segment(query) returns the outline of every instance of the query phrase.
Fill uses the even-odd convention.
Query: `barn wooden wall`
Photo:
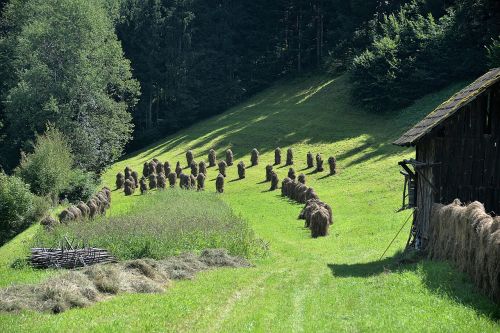
[[[479,97],[465,106],[441,125],[437,127],[423,140],[417,144],[417,161],[441,164],[420,169],[434,185],[436,190],[432,192],[432,187],[419,176],[417,191],[417,206],[419,215],[416,220],[423,237],[427,236],[428,224],[432,202],[447,204],[458,198],[463,202],[481,201],[489,213],[500,214],[500,83],[497,83]],[[489,127],[486,119],[487,113],[489,102]],[[487,94],[492,94],[490,99]]]

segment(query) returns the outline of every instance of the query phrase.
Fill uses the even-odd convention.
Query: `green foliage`
[[[6,7],[2,23],[8,33],[0,39],[0,53],[5,55],[6,62],[0,66],[0,72],[6,79],[2,90],[9,137],[12,149],[20,148],[33,138],[34,133],[40,133],[48,122],[52,123],[66,135],[75,154],[77,165],[88,170],[99,171],[121,156],[124,145],[130,140],[132,128],[130,110],[135,106],[139,88],[131,73],[130,64],[123,56],[121,45],[114,32],[113,22],[102,2],[97,0],[85,0],[33,1],[13,0]]]
[[[67,200],[72,203],[77,203],[80,201],[86,201],[96,193],[99,183],[97,179],[96,180],[96,175],[90,172],[87,172],[77,168],[77,169],[72,170],[70,177],[68,186],[60,193],[60,199]]]
[[[55,200],[63,190],[69,187],[73,172],[73,156],[66,139],[61,132],[49,126],[44,135],[37,135],[35,145],[32,153],[23,156],[21,163],[16,172],[17,175],[30,185],[32,191],[36,194],[42,196],[49,196]]]
[[[21,179],[15,176],[10,176],[0,173],[0,245],[6,241],[25,229],[30,225],[38,221],[44,215],[48,208],[48,204],[45,199],[37,197],[30,192],[29,185],[25,184]]]
[[[500,37],[499,35],[498,39],[493,40],[491,45],[487,47],[488,57],[490,63],[492,67],[500,67]]]
[[[56,246],[64,236],[81,241],[92,246],[109,249],[115,256],[121,259],[128,259],[151,258],[159,259],[185,252],[198,251],[209,248],[226,248],[232,255],[249,256],[254,252],[255,244],[254,236],[246,221],[234,215],[231,209],[214,194],[169,189],[161,192],[153,192],[149,195],[138,197],[126,215],[106,217],[100,218],[94,221],[57,226],[54,231],[40,230],[39,236],[35,239],[35,243],[50,247]]]

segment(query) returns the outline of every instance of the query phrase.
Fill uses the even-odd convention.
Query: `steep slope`
[[[0,327],[23,331],[97,330],[102,331],[272,331],[294,332],[329,331],[497,331],[498,308],[478,293],[465,277],[444,263],[426,261],[398,266],[394,264],[394,254],[403,248],[408,234],[408,224],[383,259],[379,258],[410,212],[394,213],[400,206],[402,184],[396,162],[413,154],[390,144],[405,129],[458,89],[458,85],[419,100],[416,104],[396,114],[374,115],[350,104],[348,77],[342,76],[336,78],[318,77],[283,82],[219,116],[195,125],[115,164],[104,176],[105,183],[112,186],[115,174],[126,166],[141,170],[143,162],[155,158],[185,164],[185,151],[192,148],[197,161],[205,159],[210,148],[216,149],[220,158],[229,146],[235,154],[235,163],[243,159],[248,166],[250,150],[255,147],[262,153],[260,165],[248,169],[246,180],[237,180],[236,166],[229,168],[225,191],[221,198],[250,223],[256,232],[269,246],[269,256],[253,259],[255,267],[247,269],[210,271],[199,275],[196,280],[175,283],[164,295],[123,295],[86,309],[72,310],[57,316],[29,313],[22,316],[0,313]],[[335,222],[328,238],[312,239],[297,217],[301,206],[281,197],[278,192],[268,192],[269,183],[263,183],[265,164],[273,162],[273,150],[277,147],[294,149],[296,171],[307,174],[307,183],[315,188],[321,198],[334,208]],[[33,233],[33,227],[0,250],[0,277],[5,277],[1,284],[40,280],[45,275],[27,270],[12,271],[6,265],[16,257],[9,254]],[[338,158],[339,174],[331,177],[304,169],[307,151],[323,153],[324,160],[333,154]],[[125,211],[135,197],[124,197],[121,192],[114,191],[111,214]],[[207,190],[214,191],[217,171],[211,168],[208,173]],[[281,179],[287,175],[288,167],[275,167]]]

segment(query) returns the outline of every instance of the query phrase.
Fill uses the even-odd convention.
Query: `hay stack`
[[[179,184],[181,189],[189,189],[190,187],[190,178],[189,176],[182,173],[181,173],[179,177]]]
[[[257,149],[255,148],[254,148],[251,153],[251,166],[255,166],[259,164],[259,153]]]
[[[197,177],[198,173],[198,164],[194,161],[193,160],[190,166],[191,170],[191,174],[195,177]]]
[[[268,164],[265,169],[266,173],[265,179],[267,183],[268,182],[271,181],[273,169],[273,166],[269,164]]]
[[[274,191],[274,190],[278,189],[278,185],[279,181],[278,175],[273,171],[271,171],[271,184],[270,191]]]
[[[171,170],[171,167],[169,162],[167,161],[164,162],[164,168],[163,166],[165,173],[165,175],[168,175],[168,173],[166,173],[167,168],[168,169]]]
[[[64,209],[66,210],[61,211],[58,216],[60,223],[67,223],[75,219],[75,217],[68,209]]]
[[[287,153],[286,165],[288,166],[289,165],[293,165],[293,152],[292,148],[288,148]]]
[[[116,189],[122,189],[125,183],[125,179],[124,175],[120,172],[116,175]]]
[[[225,178],[226,176],[226,171],[227,165],[225,161],[221,161],[218,163],[219,173],[222,174]]]
[[[278,165],[281,164],[281,150],[279,147],[275,149],[275,160],[274,165]]]
[[[165,174],[164,173],[164,165],[160,162],[156,164],[156,172],[158,176],[161,173]]]
[[[298,177],[298,182],[299,182],[305,185],[306,183],[306,177],[305,175],[301,173]]]
[[[307,166],[308,170],[309,168],[313,168],[314,166],[314,161],[313,154],[310,152],[308,152],[306,157],[307,159]]]
[[[500,302],[500,217],[493,218],[485,212],[484,206],[477,201],[463,207],[458,199],[451,204],[446,206],[435,204],[432,209],[429,233],[429,242],[427,248],[430,258],[451,261],[461,270],[471,276],[476,286],[496,302]]]
[[[294,169],[293,168],[289,168],[288,174],[288,178],[289,178],[295,181],[296,177],[296,174]]]
[[[234,158],[233,153],[231,149],[228,149],[226,152],[226,162],[228,166],[232,166],[233,164],[233,160]]]
[[[96,201],[93,199],[89,199],[86,203],[90,210],[90,212],[89,217],[92,219],[96,217],[99,212],[99,210]]]
[[[139,183],[139,176],[137,171],[132,171],[131,174],[131,176],[134,181],[135,187],[138,187]]]
[[[207,166],[205,162],[203,161],[202,160],[199,164],[199,168],[198,172],[201,173],[203,173],[206,177],[207,173]]]
[[[158,188],[157,187],[157,178],[156,174],[152,173],[154,174],[150,174],[149,179],[148,177],[149,183],[149,188],[152,189]]]
[[[216,153],[214,149],[210,149],[208,156],[209,166],[212,167],[216,166]]]
[[[223,193],[224,191],[224,176],[221,174],[219,174],[216,179],[216,189],[217,193]]]
[[[336,173],[336,158],[333,156],[332,156],[328,158],[328,162],[330,173],[330,175],[335,175]]]
[[[166,178],[164,174],[165,173],[159,173],[157,177],[157,187],[162,190],[166,188],[167,179]]]
[[[186,153],[186,158],[187,166],[189,167],[193,161],[194,160],[194,156],[192,151],[190,150],[189,149]]]
[[[142,177],[139,182],[139,185],[141,194],[146,194],[148,190],[148,187],[146,182],[146,178],[144,177]]]
[[[170,187],[173,188],[175,187],[177,179],[177,174],[173,172],[172,172],[168,174],[168,179]]]
[[[205,180],[206,178],[204,174],[203,173],[199,173],[196,179],[197,181],[197,190],[199,191],[203,191],[205,188]]]
[[[189,189],[196,189],[196,183],[197,181],[195,176],[191,174],[189,177]]]
[[[240,161],[237,166],[239,179],[244,179],[245,177],[245,172],[246,170],[245,165],[243,161]]]
[[[307,188],[305,196],[306,196],[306,201],[312,199],[319,199],[318,195],[316,193],[312,187],[308,188]]]
[[[328,210],[322,207],[317,207],[311,215],[310,227],[311,231],[311,237],[316,238],[321,236],[325,236],[328,234],[329,224],[329,215]]]
[[[178,161],[176,165],[176,167],[175,171],[178,178],[180,178],[180,174],[182,173],[182,168],[179,161]]]
[[[317,172],[321,172],[324,171],[323,164],[323,160],[321,154],[318,153],[316,156],[316,170]]]
[[[291,179],[287,177],[283,179],[282,184],[281,190],[282,194],[282,196],[287,196],[288,198],[290,191],[290,184],[292,184],[293,183]]]
[[[146,178],[149,176],[149,165],[146,161],[143,166],[143,177],[147,177]]]
[[[90,214],[90,209],[87,204],[83,203],[85,202],[80,201],[77,205],[76,207],[80,210],[82,214],[82,218],[88,218]]]
[[[156,162],[154,161],[150,161],[148,165],[149,170],[149,174],[148,178],[151,174],[155,174],[156,172]]]
[[[127,179],[130,177],[131,177],[131,175],[132,169],[128,166],[126,166],[124,170],[124,175],[126,180]]]
[[[49,216],[51,215],[47,216],[39,222],[46,230],[52,230],[55,226],[59,224],[59,222],[51,216]]]
[[[128,196],[132,195],[135,191],[135,186],[134,182],[129,179],[128,178],[125,182],[124,189],[125,195]]]

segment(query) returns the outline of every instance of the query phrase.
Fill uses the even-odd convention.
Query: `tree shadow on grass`
[[[327,264],[334,277],[358,277],[367,278],[383,274],[394,273],[398,273],[408,271],[417,271],[423,274],[423,281],[425,286],[432,292],[449,298],[463,305],[474,309],[492,320],[496,321],[500,320],[500,308],[492,301],[485,296],[473,283],[469,277],[465,274],[456,270],[453,266],[446,262],[434,261],[419,257],[398,252],[395,256],[372,262],[365,263],[345,264]]]

